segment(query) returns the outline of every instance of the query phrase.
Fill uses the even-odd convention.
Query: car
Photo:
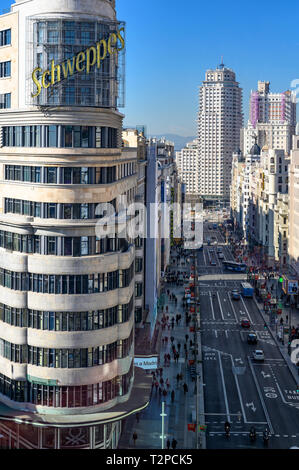
[[[264,361],[265,357],[264,356],[264,352],[261,350],[255,350],[253,353],[253,360],[258,361]]]
[[[240,295],[239,291],[235,290],[234,289],[231,293],[231,296],[233,300],[239,300],[241,296]]]
[[[247,343],[250,344],[257,344],[257,335],[254,333],[250,333],[249,335],[248,333],[247,339]]]
[[[209,251],[209,253],[214,253],[214,249],[212,248],[210,248]]]
[[[249,319],[243,318],[241,322],[241,326],[244,328],[250,328],[250,321],[248,320]]]
[[[222,248],[220,247],[217,248],[217,253],[222,253]]]
[[[218,255],[219,259],[224,259],[224,257],[223,253],[219,253]]]
[[[212,261],[210,262],[211,266],[216,266],[216,262],[214,261]]]

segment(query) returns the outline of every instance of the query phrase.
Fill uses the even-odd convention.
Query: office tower
[[[199,164],[198,157],[198,150],[197,141],[196,139],[192,142],[187,143],[185,147],[179,151],[176,152],[176,160],[178,172],[179,176],[181,180],[185,185],[187,195],[188,194],[199,194],[199,173],[198,168]]]
[[[206,200],[220,199],[229,200],[232,162],[232,155],[240,148],[240,130],[243,124],[242,103],[242,90],[239,86],[234,72],[222,63],[214,70],[207,70],[205,76],[205,80],[200,88],[198,123],[198,148],[199,170],[199,194]]]
[[[0,17],[0,55],[1,89],[10,96],[0,113],[1,143],[0,153],[1,189],[0,238],[0,430],[3,442],[12,447],[45,448],[116,448],[121,430],[121,418],[146,406],[147,379],[141,370],[134,370],[134,245],[129,235],[118,233],[112,237],[99,233],[101,220],[105,214],[102,204],[110,203],[110,209],[118,214],[121,196],[126,196],[128,203],[134,200],[136,189],[136,153],[122,153],[121,138],[123,115],[116,109],[123,104],[124,24],[117,21],[114,0],[51,0],[30,0],[25,2],[19,1],[12,5],[11,12]],[[143,389],[138,388],[140,375]]]
[[[263,82],[259,81],[257,90],[251,92],[250,99],[250,115],[247,127],[242,130],[243,151],[246,155],[254,143],[255,136],[257,137],[259,146],[262,147],[266,145],[271,149],[282,149],[289,155],[292,143],[292,137],[296,132],[296,102],[294,93],[288,90],[282,93],[270,93],[270,82]]]

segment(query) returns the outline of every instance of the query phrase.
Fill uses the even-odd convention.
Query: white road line
[[[224,374],[222,364],[221,355],[219,351],[218,353],[220,370],[221,374],[221,378],[223,387],[224,397],[226,410],[227,416],[228,421],[230,422],[230,418],[228,402],[226,388],[224,378]]]
[[[237,389],[240,403],[241,408],[243,417],[244,423],[247,423],[247,420],[244,406],[241,393],[239,384],[238,379],[236,374],[233,374],[234,376]],[[230,355],[232,366],[234,366],[234,364],[233,360],[232,355]]]
[[[220,299],[218,290],[217,292],[217,298],[219,303],[221,314],[221,318],[222,316],[223,321],[225,321],[225,318],[224,317],[222,308]]]
[[[264,412],[265,416],[269,426],[270,433],[273,434],[274,434],[274,430],[269,416],[267,408],[265,404],[261,390],[256,376],[250,357],[248,357],[248,360],[249,364],[254,380],[259,396]]]
[[[244,306],[246,312],[248,316],[248,320],[249,319],[251,324],[253,324],[253,322],[250,315],[245,303],[243,298],[241,294],[241,300]]]
[[[211,292],[209,292],[210,301],[211,305],[213,320],[215,320],[215,315],[213,305],[212,299]]]
[[[229,331],[225,330],[225,334],[227,339],[228,339],[228,332]]]
[[[235,312],[232,302],[230,295],[230,294],[228,291],[227,293],[230,303],[231,307],[237,323],[238,323],[238,319]]]
[[[218,338],[218,334],[217,330],[213,330],[215,331],[215,335],[217,339]]]
[[[203,255],[205,266],[207,266],[206,258],[205,255],[205,251],[203,247]]]

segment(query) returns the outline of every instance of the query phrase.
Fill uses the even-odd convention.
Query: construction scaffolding
[[[86,106],[110,108],[119,108],[125,106],[125,23],[100,20],[73,20],[58,18],[29,17],[27,21],[26,44],[26,104],[40,107],[71,106]],[[99,68],[94,53],[90,51],[91,65],[89,69],[80,62],[80,67],[74,67],[77,57],[81,52],[81,59],[86,56],[86,51],[90,48],[97,51],[96,44],[101,41],[107,44],[101,44],[100,54],[103,58]],[[39,95],[34,97],[38,90],[38,85],[34,83],[32,73],[37,68],[41,68],[36,73],[36,78],[42,85]],[[111,36],[110,45],[113,44],[113,53],[107,52],[107,45]],[[51,69],[55,63],[55,74],[51,74]],[[43,77],[44,71],[48,73]],[[121,35],[123,41],[119,40]]]

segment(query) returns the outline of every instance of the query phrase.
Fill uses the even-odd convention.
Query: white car
[[[261,350],[255,350],[253,353],[253,360],[260,361],[264,361],[265,357],[264,356],[264,352]]]

